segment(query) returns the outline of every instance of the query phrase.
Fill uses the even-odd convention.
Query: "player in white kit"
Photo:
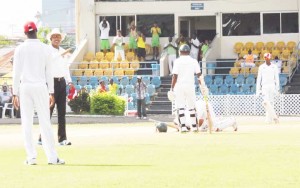
[[[34,109],[35,108],[37,112],[43,140],[43,147],[48,160],[48,164],[65,164],[64,160],[58,158],[58,156],[54,146],[54,137],[50,119],[50,106],[54,104],[54,88],[52,72],[51,68],[52,60],[51,52],[49,46],[41,42],[37,38],[37,26],[32,22],[27,22],[24,26],[24,32],[27,36],[27,40],[16,48],[14,55],[13,74],[13,104],[17,110],[21,105],[21,121],[24,137],[25,147],[27,156],[25,164],[32,165],[36,165],[37,153],[33,143],[32,132]],[[50,95],[50,105],[49,102],[49,93]]]
[[[271,57],[271,53],[264,53],[265,63],[259,66],[259,67],[256,86],[256,94],[257,96],[261,94],[262,94],[263,98],[263,105],[266,111],[266,122],[269,123],[276,122],[274,123],[279,123],[279,119],[274,109],[274,98],[276,94],[279,94],[280,90],[280,86],[278,69],[276,65],[272,64],[270,61]]]
[[[201,74],[199,65],[197,61],[190,56],[190,47],[185,44],[180,46],[179,53],[180,51],[180,57],[175,60],[172,74],[173,74],[170,93],[174,93],[175,97],[175,103],[178,114],[178,120],[181,128],[181,132],[187,132],[188,130],[186,126],[185,109],[188,108],[190,116],[191,119],[192,131],[198,131],[196,124],[195,106],[196,98],[195,92],[194,75],[196,75],[200,84],[199,78]]]

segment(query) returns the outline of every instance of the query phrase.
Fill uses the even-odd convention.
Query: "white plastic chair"
[[[5,103],[3,108],[2,111],[2,118],[6,118],[5,114],[6,110],[10,110],[12,112],[10,113],[12,118],[14,118],[14,111],[13,104],[11,103]]]

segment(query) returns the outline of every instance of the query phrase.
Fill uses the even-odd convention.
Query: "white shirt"
[[[278,73],[281,73],[282,61],[283,60],[276,59],[278,60],[273,60],[271,63],[275,65],[275,67],[276,65],[278,69]]]
[[[191,52],[198,52],[199,50],[200,43],[198,39],[197,38],[195,39],[191,39],[191,43],[198,47],[199,48],[197,48],[192,45],[191,46]]]
[[[5,103],[9,102],[12,97],[12,95],[10,91],[5,91],[7,92],[0,92],[0,105],[1,103]]]
[[[265,63],[259,66],[259,67],[257,79],[256,90],[257,91],[261,90],[262,87],[269,85],[274,85],[276,88],[278,92],[280,88],[279,83],[279,75],[278,71],[277,66],[273,65],[275,64],[270,64],[269,66]]]
[[[118,50],[123,50],[123,45],[122,47],[123,41],[123,37],[121,36],[115,36],[113,40],[113,43],[116,44],[115,49]]]
[[[108,39],[109,37],[109,35],[110,25],[108,21],[106,21],[107,25],[107,27],[105,28],[102,26],[103,22],[102,20],[99,25],[100,31],[101,31],[100,35],[100,39]]]
[[[70,83],[71,81],[70,70],[69,72],[68,58],[60,56],[62,55],[59,55],[65,51],[63,48],[59,47],[59,49],[55,48],[50,44],[50,47],[54,61],[53,60],[53,65],[52,74],[54,78],[59,78],[64,77],[66,81],[66,83]]]
[[[176,84],[183,84],[190,85],[194,85],[195,80],[194,75],[200,73],[200,67],[197,61],[188,55],[184,55],[186,56],[181,56],[174,61],[174,65],[172,74],[174,74],[178,75]]]
[[[20,82],[24,83],[37,84],[47,84],[48,86],[49,93],[54,93],[54,82],[52,74],[52,64],[53,58],[52,60],[51,50],[49,46],[39,41],[39,39],[28,39],[16,48],[14,55],[13,74],[13,94],[18,96],[19,90]]]

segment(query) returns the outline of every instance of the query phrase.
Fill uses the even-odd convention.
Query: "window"
[[[159,36],[164,37],[174,36],[174,15],[172,14],[170,15],[137,15],[137,21],[136,26],[137,24],[137,30],[143,32],[146,37],[151,37],[151,33],[150,30],[154,23],[155,21],[157,24],[159,28],[160,26],[162,34]]]
[[[263,14],[263,33],[265,34],[280,33],[280,13],[267,13]]]
[[[247,13],[243,14],[239,13],[232,13],[226,14],[222,14],[222,30],[223,36],[236,36],[255,35],[260,35],[260,14],[258,13]]]
[[[298,13],[283,13],[282,12],[281,17],[282,33],[298,33],[299,29],[298,28]]]

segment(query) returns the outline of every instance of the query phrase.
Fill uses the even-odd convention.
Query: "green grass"
[[[300,187],[300,135],[300,126],[295,122],[284,122],[279,125],[273,125],[253,124],[245,122],[240,124],[238,132],[233,132],[230,128],[223,132],[210,134],[206,133],[196,133],[181,134],[171,130],[166,133],[156,133],[152,123],[132,124],[72,125],[68,125],[68,135],[73,144],[69,147],[56,147],[61,158],[65,159],[67,165],[61,166],[49,166],[41,146],[37,146],[38,150],[38,165],[34,166],[23,165],[25,154],[20,126],[0,126],[0,187],[79,187],[140,187],[144,188],[169,187],[250,187],[281,187]],[[34,126],[34,137],[38,137],[38,126]]]

